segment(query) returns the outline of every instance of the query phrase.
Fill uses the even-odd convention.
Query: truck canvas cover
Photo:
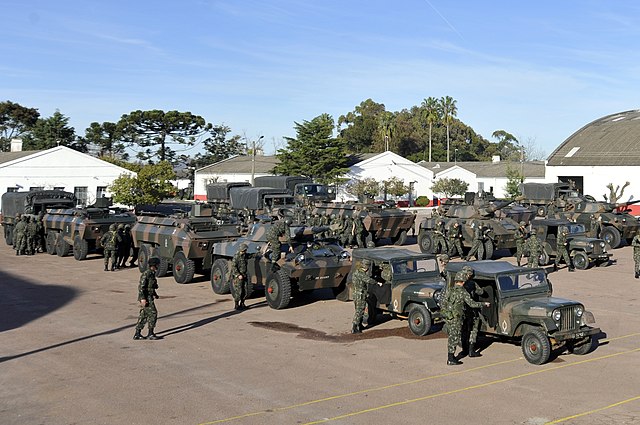
[[[282,189],[287,190],[288,194],[293,195],[296,184],[307,183],[313,183],[312,179],[307,177],[297,176],[261,176],[254,179],[254,187],[266,187]]]
[[[264,208],[263,200],[266,195],[287,195],[286,190],[266,187],[236,187],[229,191],[230,195],[230,206],[234,209],[240,209],[247,208],[251,210],[260,209]]]
[[[240,187],[249,187],[252,185],[247,182],[215,182],[217,183],[212,183],[206,186],[207,194],[207,202],[229,202],[230,197],[229,192],[231,188]]]
[[[522,183],[520,186],[520,190],[524,198],[530,200],[541,200],[552,201],[555,199],[556,195],[558,189],[563,188],[569,189],[568,185],[560,183]]]
[[[19,213],[36,214],[41,211],[45,212],[44,209],[52,207],[74,207],[76,204],[76,199],[73,193],[57,190],[43,190],[39,191],[19,192],[8,192],[2,195],[2,215],[9,217],[14,217]]]

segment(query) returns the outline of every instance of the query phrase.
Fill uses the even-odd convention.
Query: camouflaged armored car
[[[351,268],[350,255],[339,245],[329,240],[316,240],[313,235],[327,231],[328,227],[290,227],[293,253],[288,253],[274,264],[267,260],[264,255],[267,242],[266,235],[272,223],[256,223],[247,235],[235,241],[217,243],[213,245],[211,276],[212,290],[219,295],[234,290],[230,282],[229,272],[232,258],[237,252],[240,244],[245,243],[248,247],[248,277],[253,289],[264,288],[267,303],[271,308],[282,309],[288,306],[292,296],[299,292],[325,288],[333,288],[335,295],[344,290],[347,276]],[[288,249],[287,245],[283,243],[283,249]]]
[[[96,204],[96,206],[83,208],[59,209],[51,209],[43,216],[43,222],[46,238],[46,249],[49,254],[64,257],[72,251],[75,260],[84,260],[89,253],[102,251],[101,240],[102,236],[107,232],[112,224],[134,225],[136,216],[124,209]]]
[[[352,253],[353,271],[365,258],[373,262],[372,277],[382,285],[370,285],[367,300],[368,327],[372,325],[378,312],[390,312],[394,317],[407,320],[409,328],[414,335],[423,336],[434,330],[434,326],[441,322],[440,307],[437,301],[444,288],[444,280],[441,276],[438,263],[434,255],[418,253],[405,249],[379,247],[377,248],[355,249]],[[349,280],[345,293],[339,295],[338,299],[344,301],[352,300],[352,286]],[[382,276],[382,269],[387,267],[391,272],[390,280],[385,280]]]
[[[148,266],[148,261],[152,256],[161,259],[156,273],[158,277],[166,276],[171,269],[175,282],[182,284],[191,282],[197,271],[205,274],[211,263],[211,246],[216,242],[232,240],[240,236],[236,224],[226,224],[216,219],[210,206],[203,204],[194,204],[189,213],[179,213],[164,217],[155,215],[151,216],[140,215],[131,230],[134,246],[139,249],[138,254],[138,265],[141,272],[146,270]]]
[[[591,351],[594,344],[594,336],[600,333],[600,329],[589,325],[595,322],[594,316],[579,302],[552,296],[552,288],[544,269],[518,267],[504,261],[492,261],[485,260],[472,262],[450,262],[447,266],[447,285],[452,285],[456,274],[465,266],[469,266],[475,271],[472,279],[484,290],[484,294],[479,296],[479,302],[489,302],[489,307],[482,307],[481,312],[485,319],[481,325],[481,334],[489,335],[520,344],[525,359],[532,364],[545,364],[549,359],[552,351],[565,349],[574,354],[582,355]]]

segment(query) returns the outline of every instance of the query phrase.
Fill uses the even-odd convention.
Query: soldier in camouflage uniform
[[[369,284],[377,284],[376,280],[370,277],[369,271],[371,267],[371,261],[367,259],[363,259],[360,266],[353,272],[352,282],[353,288],[353,293],[355,312],[353,319],[351,333],[362,333],[362,323],[364,315],[364,311],[366,306],[366,300]]]
[[[133,243],[131,232],[131,228],[129,224],[126,224],[123,229],[122,236],[121,234],[122,241],[120,245],[121,249],[120,265],[121,269],[126,267],[126,263],[129,257]]]
[[[477,260],[483,260],[485,251],[484,248],[484,232],[483,226],[475,222],[471,222],[471,228],[474,230],[473,243],[472,247],[467,256],[465,261],[470,261],[470,259],[474,254]]]
[[[244,243],[239,245],[238,250],[232,260],[230,274],[234,288],[233,294],[234,298],[234,310],[246,309],[245,301],[248,293],[248,285],[249,285],[247,273],[247,252],[248,246]]]
[[[111,224],[108,231],[102,236],[101,241],[104,251],[104,271],[109,271],[109,259],[111,259],[111,271],[115,271],[116,261],[116,251],[118,244],[122,241],[116,230],[116,224]]]
[[[440,275],[444,278],[446,279],[446,267],[450,260],[449,256],[446,254],[438,254],[437,258],[439,265]]]
[[[26,251],[28,255],[34,255],[36,252],[37,227],[37,226],[35,217],[31,216],[27,224],[26,235]]]
[[[44,229],[43,219],[44,215],[42,211],[38,215],[36,222],[36,252],[45,252],[46,243]]]
[[[633,239],[631,244],[633,248],[633,255],[635,275],[636,279],[640,277],[640,232],[637,232]]]
[[[589,236],[594,238],[598,238],[601,230],[601,217],[596,217],[593,213],[590,217],[590,227]]]
[[[289,227],[291,224],[291,218],[287,218],[283,220],[278,220],[268,229],[266,236],[267,241],[270,245],[271,249],[271,254],[266,256],[271,262],[275,263],[280,259],[281,253],[281,246],[280,237],[285,237],[286,241],[289,246],[289,252],[293,252]]]
[[[457,254],[461,257],[463,257],[463,251],[461,241],[462,235],[459,223],[455,220],[448,230],[449,250],[448,254],[450,258]]]
[[[442,219],[438,219],[434,231],[434,237],[433,241],[434,245],[434,253],[447,253],[448,249],[445,239],[445,224]]]
[[[120,239],[119,243],[117,243],[115,257],[115,265],[116,269],[120,269],[123,260],[124,254],[124,226],[123,222],[117,225],[117,229],[116,231]],[[128,252],[127,255],[128,257]]]
[[[483,356],[479,352],[475,351],[475,345],[477,340],[477,336],[479,331],[480,323],[485,321],[479,309],[466,307],[465,310],[465,327],[466,332],[469,332],[468,347],[468,353],[469,357],[479,357]],[[462,270],[466,274],[467,279],[464,285],[465,289],[474,301],[479,301],[478,297],[485,294],[485,292],[475,281],[471,279],[474,274],[473,269],[469,266],[464,266]]]
[[[148,260],[148,268],[141,275],[138,288],[138,301],[140,304],[140,311],[135,333],[133,337],[134,340],[144,339],[155,340],[160,338],[155,335],[154,330],[157,320],[157,311],[154,300],[160,298],[155,291],[158,287],[155,273],[160,262],[159,258],[153,257]],[[148,322],[148,335],[145,337],[140,334],[142,330]]]
[[[516,244],[516,257],[517,265],[521,267],[521,260],[524,254],[525,248],[525,244],[527,236],[527,232],[525,227],[526,225],[525,221],[520,221],[519,226],[516,230],[514,236]]]
[[[28,217],[23,215],[20,220],[16,225],[14,229],[15,241],[14,246],[16,250],[16,255],[25,255],[26,253],[27,239],[26,235],[28,223]]]
[[[360,215],[360,209],[356,209],[353,220],[353,234],[358,248],[364,248],[366,245],[365,241],[366,239],[366,231],[363,220]]]
[[[352,218],[347,214],[344,219],[344,223],[342,233],[342,245],[345,247],[349,247],[353,245],[353,222]]]
[[[472,308],[479,308],[483,306],[489,306],[489,303],[481,303],[472,300],[469,294],[464,288],[464,284],[467,279],[467,273],[460,271],[455,276],[453,287],[448,288],[444,297],[443,304],[442,313],[445,320],[448,337],[448,356],[447,365],[458,365],[463,364],[455,357],[455,351],[457,346],[462,347],[462,327],[464,319],[464,310],[466,305]]]
[[[561,259],[563,259],[567,265],[569,271],[572,272],[575,270],[572,264],[571,259],[567,250],[567,244],[568,246],[567,238],[568,232],[565,226],[561,226],[559,229],[556,242],[557,246],[556,248],[557,252],[554,263],[554,271],[557,270]]]
[[[535,234],[530,234],[527,240],[527,245],[529,253],[528,262],[526,266],[532,268],[539,267],[539,259],[541,252],[542,247],[538,238]]]

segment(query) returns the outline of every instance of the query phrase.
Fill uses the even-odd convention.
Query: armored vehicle
[[[75,260],[84,260],[89,253],[96,252],[102,249],[101,238],[109,229],[110,225],[114,224],[133,225],[135,221],[135,215],[121,208],[105,207],[85,207],[87,208],[51,209],[43,216],[43,222],[46,238],[46,249],[49,254],[63,257],[67,255],[73,250]]]
[[[484,290],[484,294],[479,297],[479,301],[491,303],[489,307],[482,307],[482,314],[486,320],[481,325],[481,333],[502,338],[507,341],[520,343],[524,357],[528,362],[538,365],[546,363],[549,359],[552,351],[562,347],[575,354],[582,355],[592,350],[594,337],[601,329],[589,326],[595,322],[593,314],[585,309],[581,303],[552,296],[552,288],[543,268],[522,268],[503,261],[484,261],[471,262],[450,262],[447,266],[447,284],[452,286],[455,275],[465,266],[469,266],[475,271],[472,279]]]
[[[294,196],[295,201],[298,206],[302,206],[311,205],[316,202],[328,202],[336,198],[329,191],[327,186],[313,182],[311,178],[299,176],[262,176],[254,178],[254,187],[271,187],[286,190],[290,195]]]
[[[149,258],[156,257],[161,260],[156,273],[159,277],[165,276],[171,268],[174,279],[177,283],[183,284],[191,282],[196,271],[208,270],[207,266],[211,261],[211,245],[216,242],[232,240],[240,236],[236,225],[230,224],[222,224],[212,216],[212,207],[205,204],[194,204],[189,213],[174,214],[167,217],[149,216],[140,215],[131,230],[134,247],[139,248],[138,255],[138,265],[141,272],[147,270]]]
[[[135,215],[158,216],[169,216],[173,214],[186,213],[190,212],[194,203],[192,202],[185,201],[181,202],[162,202],[158,204],[139,204],[135,206],[134,211]]]
[[[434,255],[417,253],[406,249],[380,247],[376,248],[356,249],[352,252],[353,258],[352,271],[359,267],[363,259],[369,259],[373,262],[372,277],[382,284],[369,288],[369,294],[367,298],[368,327],[374,322],[377,311],[390,312],[394,317],[408,320],[409,329],[416,335],[423,336],[433,330],[433,325],[442,321],[440,314],[440,308],[437,300],[444,288],[444,280],[441,276],[437,260]],[[344,301],[352,300],[350,278],[345,293],[339,295],[338,299]],[[382,276],[382,269],[387,267],[391,272],[391,279],[385,280]]]
[[[539,264],[543,266],[548,264],[557,256],[557,248],[556,241],[559,230],[562,226],[567,229],[567,240],[568,244],[567,249],[575,267],[580,270],[584,270],[588,268],[593,264],[600,266],[608,265],[612,254],[607,252],[606,244],[604,240],[586,236],[584,225],[566,220],[562,219],[542,219],[532,221],[531,226],[532,230],[542,242],[542,251],[540,255]]]
[[[50,208],[72,208],[76,206],[77,202],[75,195],[73,193],[57,190],[34,190],[26,192],[8,192],[3,194],[1,200],[2,224],[4,231],[5,240],[8,245],[12,245],[13,241],[13,230],[18,216],[26,214],[33,216],[37,216],[44,213]]]
[[[495,251],[501,249],[508,249],[512,250],[516,249],[515,232],[519,223],[508,217],[498,218],[494,215],[497,211],[510,205],[513,201],[496,202],[482,206],[474,205],[451,205],[446,212],[444,217],[438,217],[426,218],[421,222],[418,237],[418,244],[422,252],[433,253],[434,249],[434,231],[439,220],[443,220],[447,230],[455,221],[460,224],[463,238],[462,243],[463,247],[470,248],[473,244],[474,230],[471,226],[472,222],[477,226],[483,225],[487,230],[484,243],[485,259],[491,259]]]
[[[395,245],[403,245],[406,241],[408,235],[408,231],[413,227],[415,219],[415,215],[408,211],[395,208],[387,208],[382,205],[374,204],[321,203],[317,203],[312,213],[328,216],[335,215],[339,217],[353,217],[357,214],[362,218],[366,232],[366,241],[376,242],[381,239],[390,238]]]
[[[269,262],[264,256],[267,243],[266,235],[272,223],[256,223],[246,236],[232,242],[214,243],[211,270],[211,283],[213,291],[219,294],[234,290],[229,278],[230,262],[238,250],[240,244],[245,243],[248,247],[248,278],[254,288],[264,287],[266,301],[271,308],[282,309],[288,306],[291,298],[296,292],[313,290],[323,288],[333,288],[336,294],[344,290],[347,276],[351,267],[350,255],[342,247],[331,241],[316,241],[313,235],[328,231],[327,227],[290,227],[293,252],[273,263]]]

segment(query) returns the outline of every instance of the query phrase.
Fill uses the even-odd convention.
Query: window
[[[478,182],[478,188],[477,192],[484,192],[484,182]]]
[[[101,198],[106,197],[106,193],[107,187],[105,186],[97,186],[96,191],[96,199],[100,199]]]
[[[74,195],[75,195],[78,202],[78,204],[85,205],[87,204],[88,198],[88,189],[85,185],[85,187],[74,187]]]

